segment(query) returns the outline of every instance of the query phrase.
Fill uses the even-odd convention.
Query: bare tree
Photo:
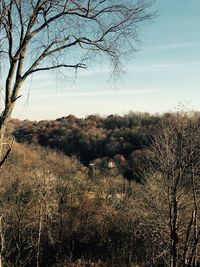
[[[197,266],[198,254],[198,245],[200,232],[198,228],[199,222],[198,205],[199,201],[199,197],[198,193],[199,189],[199,181],[200,167],[199,154],[200,150],[199,129],[199,115],[180,112],[176,114],[167,116],[162,121],[159,127],[155,128],[152,134],[152,144],[148,154],[148,161],[150,162],[147,172],[154,176],[157,175],[164,183],[164,188],[160,188],[167,197],[164,202],[168,204],[168,215],[166,219],[168,221],[169,231],[169,248],[168,252],[169,258],[169,267],[188,266]],[[166,207],[163,203],[163,208]]]
[[[28,77],[36,73],[43,71],[59,69],[72,69],[76,70],[87,67],[87,59],[92,57],[102,55],[106,56],[110,59],[115,70],[120,66],[121,59],[127,52],[134,51],[134,41],[138,41],[139,27],[143,22],[152,18],[151,8],[153,0],[84,0],[82,1],[76,0],[0,0],[0,17],[1,21],[0,42],[0,47],[1,65],[3,64],[1,81],[3,90],[5,96],[0,119],[0,137],[2,143],[5,133],[7,124],[17,100],[20,96],[20,90],[23,84]]]

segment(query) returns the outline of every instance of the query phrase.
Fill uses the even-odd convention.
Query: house
[[[115,167],[115,163],[114,160],[109,160],[108,163],[108,168],[111,169]]]

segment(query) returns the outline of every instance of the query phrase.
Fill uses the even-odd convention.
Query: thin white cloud
[[[92,97],[109,96],[118,97],[126,95],[133,95],[150,94],[158,92],[158,90],[154,89],[133,89],[131,90],[128,89],[124,90],[113,90],[105,91],[107,90],[101,91],[94,91],[76,92],[70,92],[54,93],[48,94],[48,96],[45,94],[41,93],[41,94],[34,95],[31,97],[38,98],[59,98],[68,97],[66,98],[73,97]]]
[[[192,41],[192,42],[176,43],[169,44],[165,45],[156,46],[149,48],[145,49],[139,53],[142,53],[140,54],[152,53],[161,51],[172,50],[176,49],[187,48],[191,47],[198,46],[200,45],[200,41]]]
[[[175,63],[165,62],[167,63],[162,63],[144,64],[130,65],[127,70],[130,71],[149,71],[159,69],[167,69],[167,68],[171,70],[174,68],[186,68],[196,66],[200,66],[200,62],[191,62]]]

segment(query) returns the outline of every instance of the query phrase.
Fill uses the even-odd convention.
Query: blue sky
[[[155,18],[153,22],[144,25],[141,34],[141,43],[137,46],[140,50],[124,63],[125,72],[119,80],[115,82],[110,79],[110,71],[106,64],[96,65],[93,63],[92,67],[80,72],[75,81],[70,75],[66,74],[66,77],[59,77],[55,74],[46,72],[38,74],[26,83],[22,92],[23,97],[19,99],[13,116],[22,119],[40,120],[45,119],[53,119],[71,114],[81,117],[91,114],[97,114],[106,115],[114,113],[122,115],[130,111],[149,112],[151,113],[172,111],[180,105],[184,105],[190,109],[200,110],[200,36],[199,32],[200,26],[200,0],[157,0],[154,7],[160,14]]]

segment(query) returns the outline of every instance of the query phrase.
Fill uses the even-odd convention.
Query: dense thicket
[[[143,220],[134,208],[134,196],[133,192],[134,186],[118,175],[104,175],[100,174],[93,179],[89,177],[87,169],[75,159],[70,158],[58,153],[38,147],[16,144],[13,153],[2,170],[0,198],[1,220],[0,224],[1,234],[0,243],[2,250],[4,266],[94,266],[95,261],[97,266],[127,266],[132,262],[146,262],[151,252],[147,249],[146,238],[140,231],[138,223]]]

